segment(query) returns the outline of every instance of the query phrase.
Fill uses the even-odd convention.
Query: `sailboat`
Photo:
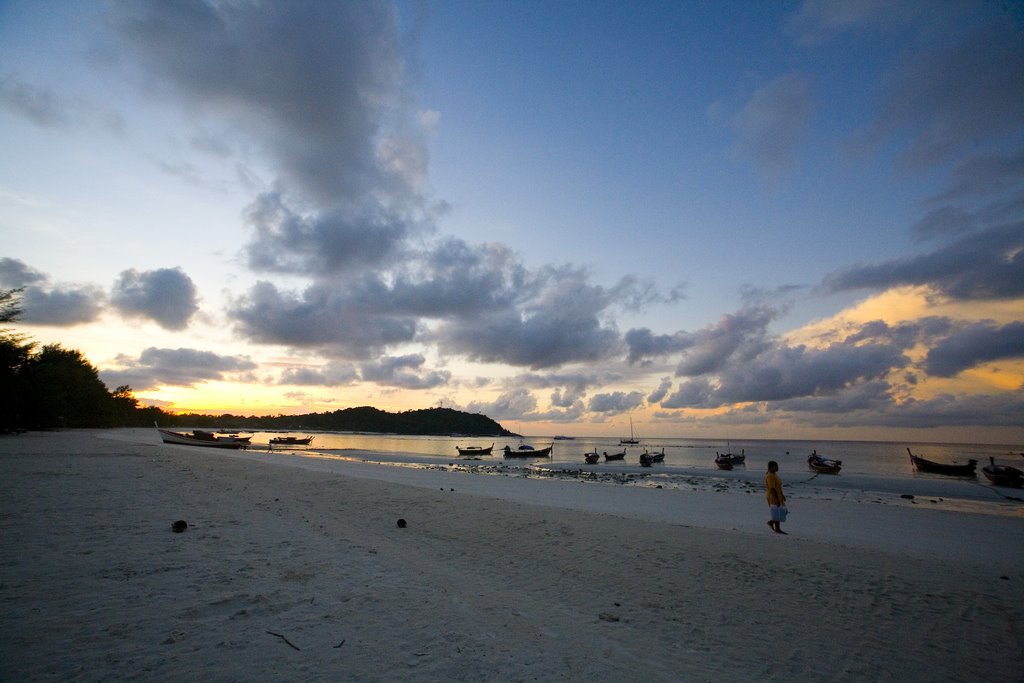
[[[634,433],[632,420],[630,416],[630,435],[629,439],[620,439],[620,445],[636,445],[641,442],[636,438]]]

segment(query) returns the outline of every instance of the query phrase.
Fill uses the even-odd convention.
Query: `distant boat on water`
[[[630,436],[627,440],[626,438],[620,439],[620,445],[637,445],[641,442],[635,436],[632,420],[630,417]]]

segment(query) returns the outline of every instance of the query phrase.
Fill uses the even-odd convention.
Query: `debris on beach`
[[[176,533],[182,533],[187,529],[188,525],[186,521],[182,520],[178,520],[173,522],[171,526],[172,531]]]
[[[397,520],[397,524],[398,528],[406,528],[407,524],[406,520],[404,518],[400,518]]]

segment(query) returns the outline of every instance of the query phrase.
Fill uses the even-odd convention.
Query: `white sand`
[[[109,433],[71,432],[0,437],[0,680],[159,680],[448,681],[952,680],[1020,681],[1024,663],[1024,504],[1006,501],[986,514],[938,510],[927,500],[908,501],[891,492],[841,491],[793,485],[787,537],[769,533],[764,496],[752,487],[690,491],[455,473],[251,452],[239,453],[159,445],[152,429]],[[182,535],[169,530],[177,518],[190,524]]]

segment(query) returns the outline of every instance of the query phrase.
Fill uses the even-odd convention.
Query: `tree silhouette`
[[[31,356],[18,374],[21,392],[22,420],[26,427],[35,429],[56,428],[103,427],[112,425],[112,398],[98,376],[98,372],[85,358],[80,351],[63,349],[58,343],[41,347],[40,352]]]

